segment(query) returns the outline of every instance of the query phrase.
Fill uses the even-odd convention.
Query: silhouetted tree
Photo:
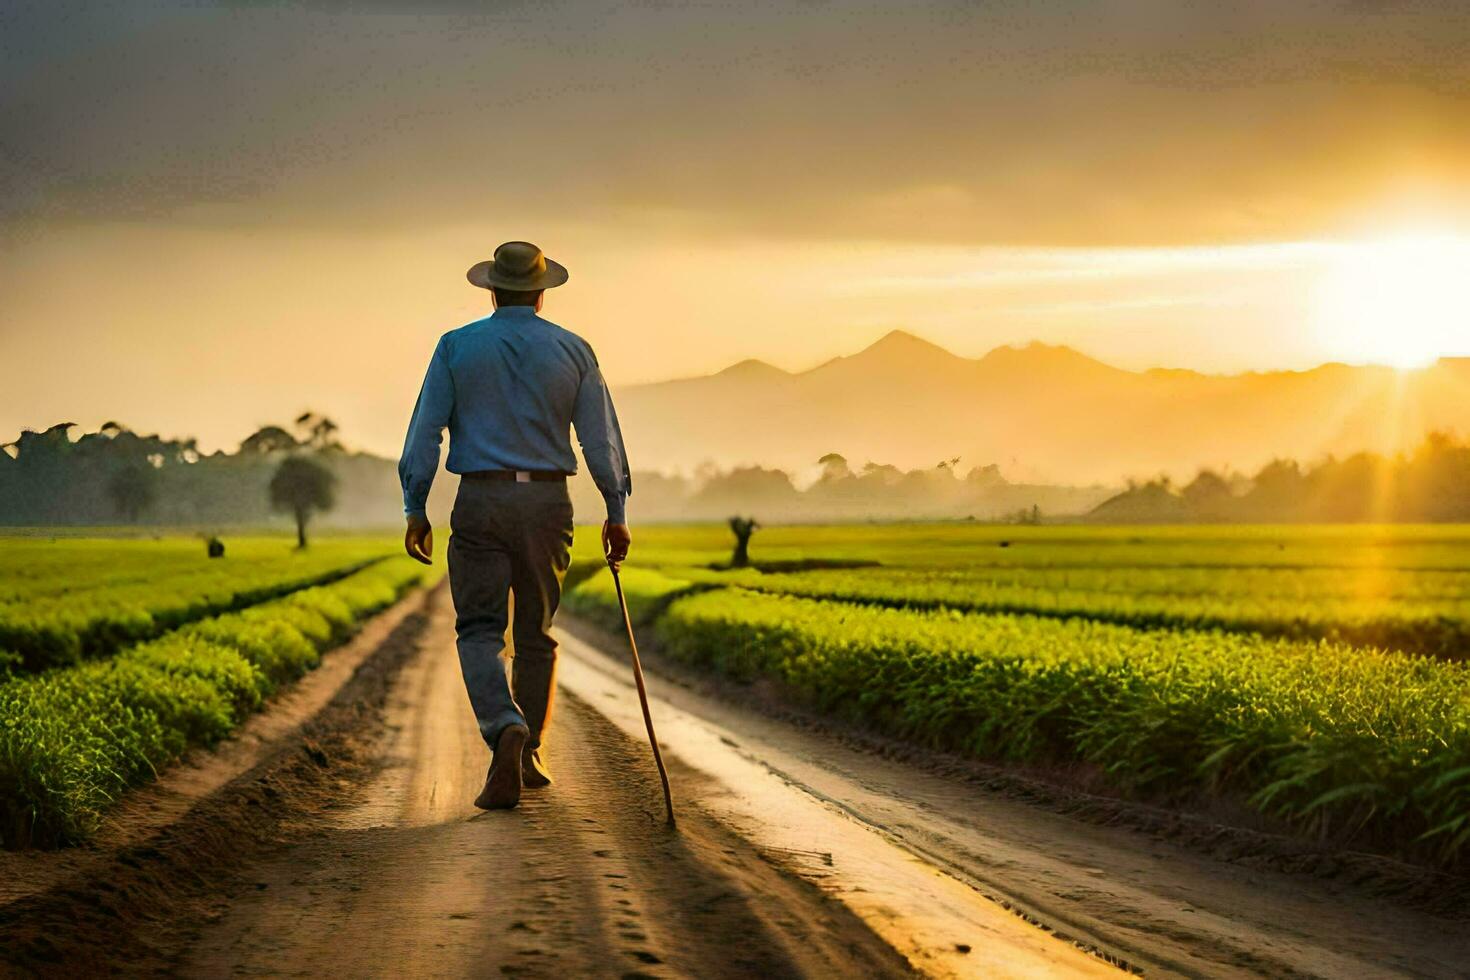
[[[787,473],[782,470],[751,466],[736,468],[708,480],[693,497],[692,504],[704,509],[725,513],[757,503],[762,506],[783,506],[799,500],[800,496]]]
[[[115,511],[129,523],[136,522],[143,512],[152,506],[157,496],[157,469],[145,463],[129,462],[115,472],[108,482],[106,490]]]
[[[262,427],[242,441],[239,452],[243,455],[264,455],[296,449],[299,445],[295,437],[279,426],[269,425]]]
[[[1431,434],[1404,466],[1404,472],[1399,482],[1407,508],[1421,520],[1444,521],[1470,519],[1470,444],[1459,444],[1447,434],[1437,432]]]
[[[848,477],[852,474],[847,461],[841,454],[833,452],[824,455],[816,462],[823,467],[821,480],[836,480]]]
[[[973,489],[984,489],[1007,486],[1007,482],[1000,472],[999,466],[995,464],[973,467],[966,476],[966,483]]]
[[[342,448],[333,436],[339,427],[330,418],[308,411],[299,416],[295,421],[296,429],[302,433],[301,444],[320,450]]]
[[[313,513],[330,509],[335,503],[335,476],[322,464],[306,456],[293,456],[284,460],[270,481],[269,492],[272,509],[293,514],[297,527],[299,548],[307,547],[306,526]]]
[[[1220,519],[1226,516],[1234,498],[1230,484],[1225,478],[1211,470],[1200,470],[1195,479],[1182,489],[1181,494],[1183,500],[1194,516],[1204,519]]]
[[[754,531],[759,525],[754,518],[745,518],[738,516],[732,516],[729,520],[729,525],[736,538],[736,542],[731,560],[731,567],[745,567],[749,565],[748,547],[750,538]]]
[[[1272,515],[1278,519],[1292,513],[1303,502],[1306,480],[1296,460],[1278,459],[1267,464],[1254,476],[1252,490],[1248,496],[1254,506],[1264,515]]]
[[[1042,523],[1041,513],[1039,505],[1034,504],[1029,508],[1022,508],[1011,514],[1007,522],[1022,525],[1034,526]]]

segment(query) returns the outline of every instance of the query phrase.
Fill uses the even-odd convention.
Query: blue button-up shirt
[[[422,515],[438,466],[443,429],[449,427],[450,445],[446,468],[455,474],[483,470],[543,470],[576,473],[576,461],[570,442],[569,426],[574,425],[590,473],[606,501],[608,520],[625,523],[625,499],[632,489],[622,437],[612,401],[591,347],[577,335],[538,316],[532,306],[503,306],[487,317],[446,333],[436,346],[411,420],[399,466],[406,515]]]

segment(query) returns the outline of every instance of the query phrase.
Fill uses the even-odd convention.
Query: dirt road
[[[26,972],[67,977],[130,970],[197,976],[902,976],[1120,976],[1127,969],[1153,976],[1465,976],[1470,960],[1465,924],[1417,911],[1354,886],[1207,857],[1156,835],[1077,819],[976,782],[879,755],[833,736],[756,712],[678,672],[650,677],[655,713],[674,781],[680,827],[669,832],[621,642],[584,626],[564,637],[560,703],[547,753],[557,782],[512,812],[480,813],[471,806],[489,760],[469,711],[453,649],[452,609],[444,594],[382,620],[229,743],[130,798],[98,848],[0,857],[0,954]]]
[[[241,892],[197,939],[182,965],[188,975],[517,976],[887,976],[908,974],[912,964],[936,974],[1039,975],[1116,975],[1116,969],[1033,926],[804,793],[772,794],[763,786],[741,785],[739,769],[713,776],[680,761],[687,750],[670,731],[681,820],[675,833],[664,828],[658,786],[645,745],[621,728],[638,711],[627,687],[598,672],[588,649],[571,640],[549,758],[557,783],[527,795],[516,812],[478,813],[469,806],[483,779],[488,755],[473,725],[453,651],[451,610],[441,602],[390,699],[384,768],[357,806],[332,818],[333,827],[245,871]],[[835,899],[833,894],[863,886],[859,879],[897,883],[908,891],[899,903],[865,900],[866,891]],[[771,826],[745,812],[752,805],[773,808]],[[781,781],[759,767],[749,774],[756,782]],[[742,757],[721,743],[727,764]],[[795,815],[798,837],[785,824]]]

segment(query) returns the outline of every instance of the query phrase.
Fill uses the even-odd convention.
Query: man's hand
[[[615,524],[605,521],[602,528],[602,543],[605,555],[609,564],[615,571],[619,570],[622,562],[626,559],[631,543],[631,534],[628,525],[620,523]]]
[[[425,516],[408,516],[405,537],[405,550],[409,556],[426,565],[432,563],[433,537],[430,523]]]

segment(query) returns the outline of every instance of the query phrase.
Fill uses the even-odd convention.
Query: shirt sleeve
[[[611,397],[594,355],[580,381],[574,408],[573,423],[589,471],[606,503],[608,521],[614,523],[626,523],[625,500],[631,493],[631,478],[620,428]]]
[[[450,419],[454,406],[453,379],[448,367],[442,338],[433,354],[412,415],[398,469],[403,492],[404,508],[406,516],[424,516],[429,492],[438,469],[443,431]]]

